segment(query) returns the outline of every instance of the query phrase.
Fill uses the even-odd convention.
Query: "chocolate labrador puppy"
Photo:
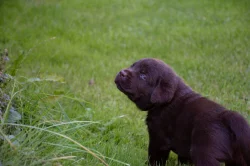
[[[154,166],[159,165],[164,166],[171,150],[178,155],[178,159],[180,163],[192,163],[196,166],[219,166],[220,162],[224,162],[226,166],[250,166],[250,128],[246,121],[241,115],[236,112],[230,111],[218,104],[206,98],[195,92],[183,82],[169,66],[162,61],[155,59],[141,59],[128,68],[120,71],[116,76],[115,81],[117,88],[136,104],[138,108],[144,111],[148,111],[146,122],[149,134],[148,160],[149,165]]]

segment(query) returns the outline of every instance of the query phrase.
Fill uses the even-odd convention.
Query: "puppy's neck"
[[[152,112],[156,112],[153,110],[160,110],[158,109],[159,107],[163,108],[161,110],[165,110],[167,112],[171,111],[172,109],[177,110],[174,108],[176,108],[182,104],[185,100],[185,103],[188,103],[193,101],[201,97],[202,96],[192,90],[189,86],[185,84],[181,78],[178,78],[178,80],[177,87],[176,87],[174,95],[171,101],[162,105],[157,106],[153,106],[152,108],[147,111]]]
[[[186,102],[190,102],[196,100],[196,99],[201,97],[200,95],[195,92],[187,85],[183,82],[181,78],[179,78],[178,85],[175,92],[174,96],[170,103],[166,104],[166,109],[170,110],[174,108],[178,107],[178,104],[179,105],[185,101]]]
[[[188,95],[186,94],[191,94],[196,93],[190,88],[192,87],[190,87],[184,83],[184,81],[180,78],[179,77],[178,84],[178,85],[175,92],[173,100],[175,100],[183,97],[184,96]]]

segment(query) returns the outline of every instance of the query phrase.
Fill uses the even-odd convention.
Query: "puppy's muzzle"
[[[119,81],[126,81],[128,79],[129,75],[129,71],[127,70],[121,70],[117,75],[115,81],[116,85]]]
[[[129,75],[129,71],[127,70],[121,70],[118,74],[120,78],[120,79],[125,80],[127,79]]]

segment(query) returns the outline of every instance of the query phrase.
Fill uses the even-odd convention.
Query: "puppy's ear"
[[[159,78],[158,82],[155,89],[154,90],[151,96],[151,99],[150,99],[152,103],[160,103],[158,104],[168,103],[173,99],[177,86],[178,83],[177,76],[171,74],[171,76],[169,76],[166,78]],[[168,78],[170,79],[167,79]]]

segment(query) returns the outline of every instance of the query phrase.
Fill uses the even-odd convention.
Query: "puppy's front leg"
[[[151,166],[165,166],[167,160],[169,155],[170,150],[162,147],[166,146],[162,144],[165,143],[160,140],[154,139],[150,139],[149,143],[148,152],[148,161],[149,159],[148,165]]]

